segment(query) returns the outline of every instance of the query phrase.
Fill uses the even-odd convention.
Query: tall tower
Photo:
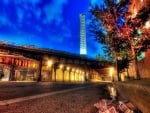
[[[85,19],[85,15],[84,14],[80,14],[80,55],[86,55],[87,54],[86,43],[86,32]]]

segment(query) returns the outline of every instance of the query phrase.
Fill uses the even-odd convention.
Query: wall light
[[[47,65],[49,67],[51,67],[53,63],[53,61],[52,60],[48,60]]]

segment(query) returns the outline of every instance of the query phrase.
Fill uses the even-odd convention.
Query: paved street
[[[38,83],[34,82],[36,83],[13,83],[7,84],[4,83],[0,84],[1,92],[0,101],[14,98],[19,97],[25,97],[42,94],[48,94],[55,92],[60,92],[38,98],[33,99],[28,99],[25,101],[23,101],[11,104],[5,105],[1,105],[0,108],[0,113],[89,113],[93,107],[93,104],[99,100],[100,99],[105,97],[108,98],[108,93],[104,84],[105,83],[97,84],[92,84],[88,83],[84,84],[85,83],[76,84],[78,83],[73,84],[51,83]],[[77,89],[68,91],[71,88],[79,88]],[[66,90],[66,92],[61,92],[60,91],[65,90]],[[80,86],[81,89],[79,89]]]
[[[45,82],[38,82],[40,83],[36,82],[12,82],[6,83],[8,82],[3,82],[1,83],[0,84],[0,100],[4,100],[9,99],[21,97],[34,95],[37,94],[45,93],[50,92],[58,91],[66,89],[74,88],[78,87],[82,87],[90,85],[92,83],[61,83]]]

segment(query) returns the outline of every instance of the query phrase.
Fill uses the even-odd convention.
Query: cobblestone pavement
[[[104,84],[98,84],[100,85],[96,85],[82,89],[70,92],[63,93],[50,96],[44,97],[37,99],[30,100],[13,104],[12,104],[5,106],[0,106],[0,113],[90,113],[90,112],[92,109],[95,102],[102,98],[107,98],[109,97],[108,93]]]

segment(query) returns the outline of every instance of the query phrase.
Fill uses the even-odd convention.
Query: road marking
[[[58,91],[47,93],[40,94],[31,96],[17,98],[6,100],[4,100],[0,101],[0,105],[7,105],[15,103],[24,101],[34,99],[41,98],[47,96],[49,96],[57,94],[69,92],[81,89],[86,88],[91,86],[84,86],[86,87],[81,87],[77,88],[69,89]]]

